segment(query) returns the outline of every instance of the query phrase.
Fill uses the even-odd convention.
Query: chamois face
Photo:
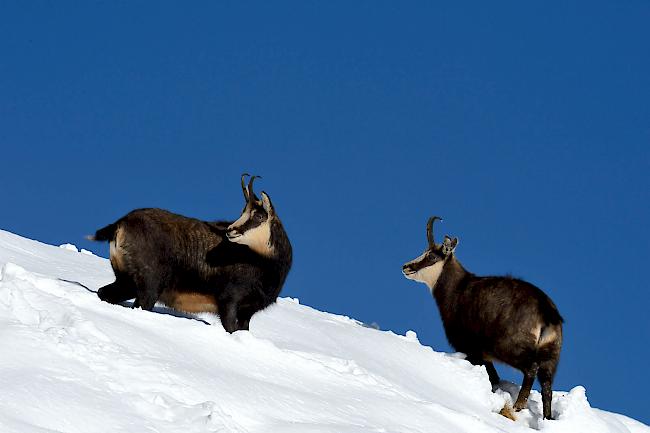
[[[441,245],[437,245],[431,240],[430,247],[421,255],[403,265],[402,270],[405,278],[424,283],[432,290],[441,274],[445,263],[452,255],[458,242],[457,238],[452,239],[447,235]]]
[[[271,224],[275,216],[270,199],[266,193],[262,192],[262,199],[260,200],[252,193],[242,212],[240,217],[227,228],[227,237],[229,241],[247,246],[259,254],[266,256],[270,256],[274,253],[271,243]]]
[[[405,277],[409,279],[427,284],[431,289],[434,286],[444,266],[445,258],[442,254],[439,248],[435,247],[431,249],[428,249],[421,255],[403,265],[402,270]]]

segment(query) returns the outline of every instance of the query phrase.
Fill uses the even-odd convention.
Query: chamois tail
[[[96,231],[95,235],[89,235],[85,238],[92,241],[109,241],[113,240],[117,227],[117,223],[113,223]]]

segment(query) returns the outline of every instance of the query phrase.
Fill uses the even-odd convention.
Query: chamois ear
[[[264,210],[270,215],[274,214],[274,209],[270,199],[268,195],[263,191],[261,192],[262,200],[262,205]]]
[[[446,256],[448,256],[454,252],[456,247],[458,244],[458,239],[456,236],[453,240],[447,235],[445,235],[442,247],[442,253]]]

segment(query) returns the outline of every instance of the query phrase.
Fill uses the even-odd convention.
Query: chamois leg
[[[249,330],[250,322],[251,318],[254,313],[251,309],[246,308],[242,308],[237,312],[238,330]]]
[[[530,367],[523,371],[524,377],[521,388],[516,401],[513,408],[517,411],[524,409],[527,405],[528,398],[536,375],[539,367],[537,363],[535,363]]]
[[[136,297],[135,287],[127,282],[127,281],[118,277],[115,282],[109,284],[100,288],[97,292],[98,297],[103,301],[113,304],[117,304]]]
[[[151,311],[155,305],[161,294],[163,289],[163,285],[160,277],[153,274],[148,274],[148,275],[137,279],[136,288],[136,298],[132,308],[141,308],[145,310]]]
[[[219,304],[219,309],[220,319],[222,324],[224,328],[228,333],[232,333],[240,329],[238,325],[237,312],[237,304],[231,301],[223,307]]]
[[[553,361],[547,361],[542,363],[538,372],[538,379],[541,385],[542,391],[543,413],[543,417],[546,419],[552,419],[551,405],[552,399],[552,384],[557,362]]]
[[[494,386],[498,385],[500,381],[500,378],[493,363],[491,361],[487,361],[486,360],[485,365],[491,384]]]
[[[481,365],[485,366],[488,374],[491,385],[495,386],[499,384],[500,380],[499,376],[492,362],[484,360],[482,357],[474,355],[467,355],[466,360],[474,365]]]
[[[143,292],[145,293],[138,294],[132,307],[133,308],[140,308],[148,311],[152,311],[154,306],[157,301],[157,297],[148,292]]]

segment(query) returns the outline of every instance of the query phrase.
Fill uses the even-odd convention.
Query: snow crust
[[[518,413],[516,423],[497,414],[518,393],[518,386],[506,382],[493,394],[485,368],[470,365],[461,355],[440,353],[420,344],[414,331],[402,336],[370,327],[346,317],[318,311],[289,298],[280,298],[276,304],[252,317],[251,330],[227,334],[214,315],[189,316],[158,306],[153,313],[100,302],[94,291],[115,279],[108,261],[68,243],[56,248],[0,230],[0,433],[80,432],[200,432],[347,433],[524,432],[533,429],[557,433],[650,432],[650,428],[628,417],[591,408],[582,385],[553,395],[553,421],[541,420],[541,395],[533,390],[528,409]]]

